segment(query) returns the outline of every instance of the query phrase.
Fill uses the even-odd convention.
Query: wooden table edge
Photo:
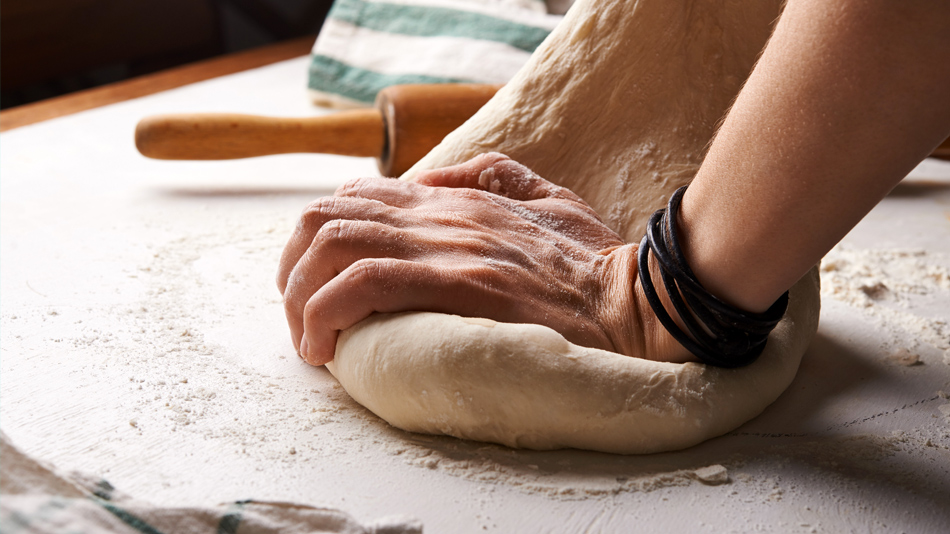
[[[91,109],[152,94],[209,79],[259,67],[309,54],[316,36],[307,36],[246,51],[234,53],[99,87],[12,108],[0,112],[0,132]],[[931,157],[950,160],[950,137],[932,152]]]
[[[930,157],[932,157],[946,160],[950,160],[950,138],[948,138],[939,146],[933,152]]]
[[[0,132],[91,109],[148,95],[194,83],[263,66],[309,54],[316,37],[307,36],[250,50],[229,54],[110,84],[8,109],[0,112]]]

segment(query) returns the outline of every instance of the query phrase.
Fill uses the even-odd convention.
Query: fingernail
[[[300,357],[309,362],[309,344],[305,335],[301,341],[300,345],[299,352]]]

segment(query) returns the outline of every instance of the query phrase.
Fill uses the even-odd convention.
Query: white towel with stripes
[[[309,75],[309,90],[314,104],[335,107],[370,106],[380,90],[391,85],[411,83],[506,83],[528,59],[534,50],[563,17],[548,13],[548,6],[540,0],[335,0],[313,49]],[[565,0],[553,0],[563,5]]]

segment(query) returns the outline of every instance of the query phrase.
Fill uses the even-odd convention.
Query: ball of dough
[[[818,270],[813,270],[792,288],[788,312],[770,336],[765,352],[751,365],[738,369],[722,369],[695,363],[680,364],[656,362],[574,345],[550,328],[538,325],[500,323],[489,320],[423,312],[374,315],[341,334],[334,360],[326,365],[353,398],[392,425],[408,431],[446,435],[531,449],[579,448],[613,453],[638,454],[682,449],[730,431],[760,413],[786,389],[796,374],[800,359],[818,326]]]

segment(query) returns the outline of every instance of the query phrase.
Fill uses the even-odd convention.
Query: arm
[[[688,259],[699,280],[715,294],[747,310],[763,311],[813,265],[920,160],[950,132],[950,103],[945,96],[950,83],[950,34],[944,30],[950,17],[950,3],[934,0],[915,2],[791,0],[770,44],[728,116],[684,201],[679,223]],[[667,334],[647,305],[636,274],[636,245],[624,245],[581,200],[496,154],[477,158],[466,164],[417,176],[417,183],[379,180],[354,181],[331,198],[318,201],[305,213],[282,258],[278,279],[294,342],[307,362],[318,365],[332,359],[337,333],[375,312],[425,310],[548,325],[575,343],[653,359],[682,362],[692,357]]]
[[[827,252],[920,161],[950,133],[950,2],[939,0],[890,1],[886,0],[790,0],[766,49],[713,142],[697,176],[686,193],[679,223],[688,260],[697,277],[712,293],[744,309],[762,312]]]

